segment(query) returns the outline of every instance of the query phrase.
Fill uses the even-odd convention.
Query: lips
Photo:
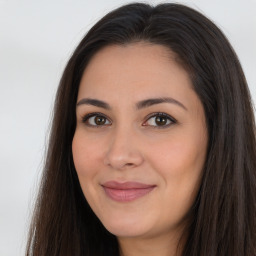
[[[121,183],[114,181],[110,181],[105,183],[101,186],[103,187],[105,192],[108,197],[115,201],[122,202],[127,202],[132,201],[144,196],[152,191],[156,186],[157,185],[152,185],[135,182],[127,182]]]

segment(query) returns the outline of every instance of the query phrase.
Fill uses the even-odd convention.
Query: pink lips
[[[107,182],[102,185],[105,191],[106,195],[112,199],[112,200],[120,202],[127,202],[132,201],[145,195],[152,191],[156,186],[157,185],[152,185],[144,184],[136,182],[129,182],[121,183],[114,181],[111,181]]]

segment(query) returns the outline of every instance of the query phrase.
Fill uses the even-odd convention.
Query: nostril
[[[124,147],[122,148],[118,147],[114,148],[113,146],[105,153],[104,160],[104,164],[110,166],[115,169],[131,168],[135,167],[139,165],[143,162],[143,157],[141,153],[129,147]]]

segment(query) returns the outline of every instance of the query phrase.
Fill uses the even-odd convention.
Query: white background
[[[33,201],[42,167],[44,151],[49,127],[52,106],[57,85],[65,64],[77,44],[85,33],[99,18],[112,9],[129,1],[105,0],[78,0],[74,1],[56,0],[33,1],[17,0],[0,0],[0,115],[0,256],[13,256],[24,255],[24,250],[29,219]],[[256,102],[256,0],[196,0],[192,1],[176,1],[193,7],[202,12],[210,18],[220,27],[230,40],[238,55],[243,67],[255,102]],[[149,1],[149,3],[158,3],[167,1]]]

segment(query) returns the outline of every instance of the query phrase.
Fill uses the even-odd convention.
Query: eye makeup
[[[145,117],[146,121],[142,123],[142,126],[148,126],[154,128],[163,129],[168,127],[178,122],[171,116],[165,113],[161,112],[154,112]],[[103,113],[97,112],[92,112],[82,117],[82,122],[87,126],[94,128],[101,128],[106,126],[110,126],[112,123],[111,119],[110,119],[105,115]]]

